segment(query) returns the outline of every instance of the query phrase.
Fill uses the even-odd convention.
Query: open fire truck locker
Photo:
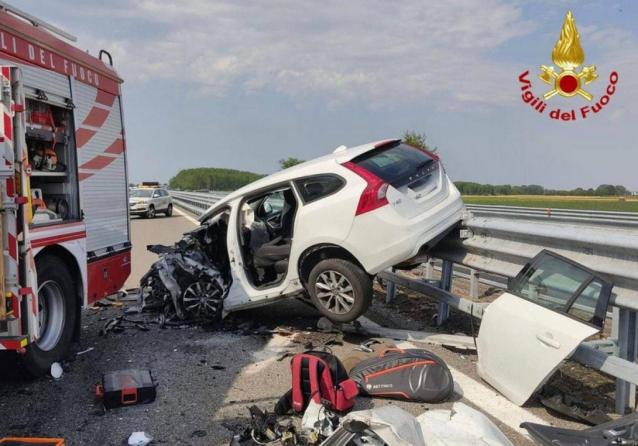
[[[28,372],[36,375],[46,373],[52,363],[63,358],[80,332],[81,308],[120,290],[130,273],[130,251],[125,140],[123,128],[121,101],[121,80],[111,66],[110,54],[108,64],[75,47],[58,36],[73,39],[70,35],[0,1],[0,58],[1,76],[0,129],[0,216],[0,251],[3,255],[0,268],[0,362],[7,364],[19,358]]]

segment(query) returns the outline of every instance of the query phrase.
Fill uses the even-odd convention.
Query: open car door
[[[481,377],[517,405],[523,405],[536,390],[546,382],[563,360],[571,356],[580,343],[590,336],[600,331],[604,322],[611,292],[612,285],[598,274],[579,264],[552,252],[542,251],[529,263],[521,271],[511,284],[510,289],[487,307],[484,313],[477,342],[478,354],[478,372]]]

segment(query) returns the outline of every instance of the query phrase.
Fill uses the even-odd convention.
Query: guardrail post
[[[618,321],[618,357],[632,362],[636,362],[637,330],[637,320],[635,311],[620,307]],[[616,412],[623,415],[634,410],[636,403],[636,386],[620,379],[616,379]]]
[[[396,287],[395,283],[391,281],[387,281],[386,292],[386,297],[385,302],[386,304],[391,302],[395,297],[396,293]],[[391,272],[395,273],[395,268],[391,268]]]
[[[453,271],[453,262],[448,260],[444,260],[442,266],[440,285],[440,288],[447,291],[451,290]],[[449,317],[449,305],[443,302],[439,302],[437,310],[437,325],[439,326],[443,324]]]
[[[473,269],[470,269],[469,273],[470,285],[470,298],[473,299],[477,299],[479,295],[479,272]]]

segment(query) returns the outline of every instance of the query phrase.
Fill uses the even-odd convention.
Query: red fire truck
[[[52,363],[63,358],[80,332],[81,308],[119,291],[130,273],[130,232],[128,214],[126,151],[121,99],[121,80],[113,69],[110,55],[104,51],[96,58],[68,43],[73,37],[63,31],[0,1],[0,154],[4,159],[0,161],[0,253],[0,327],[0,362],[5,363],[14,358],[20,359],[28,371],[36,375],[46,373]]]

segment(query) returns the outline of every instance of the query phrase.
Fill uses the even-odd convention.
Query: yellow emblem
[[[581,87],[597,79],[598,75],[594,65],[583,67],[579,74],[576,70],[584,61],[585,57],[584,52],[580,44],[580,40],[572,12],[567,11],[559,39],[552,50],[552,61],[562,70],[558,73],[554,72],[554,67],[542,65],[539,78],[547,84],[553,85],[553,89],[544,94],[545,101],[557,94],[566,97],[571,97],[578,94],[591,102],[593,96]]]

